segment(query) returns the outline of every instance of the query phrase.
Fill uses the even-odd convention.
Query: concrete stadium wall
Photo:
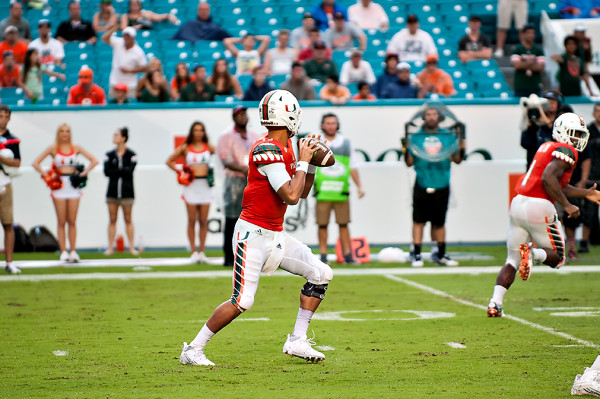
[[[230,108],[178,109],[83,109],[75,111],[62,108],[55,111],[14,111],[8,128],[21,139],[22,175],[14,180],[15,206],[15,220],[28,228],[41,223],[55,231],[55,216],[48,189],[30,166],[33,159],[54,140],[57,126],[66,121],[73,127],[74,141],[90,151],[101,161],[105,152],[111,149],[112,134],[116,128],[127,125],[130,129],[130,147],[138,153],[139,165],[135,173],[136,201],[133,214],[137,237],[141,236],[145,247],[187,247],[185,210],[174,174],[163,164],[173,149],[174,136],[187,134],[190,124],[197,119],[206,124],[212,142],[216,143],[220,132],[232,125]],[[478,242],[503,241],[506,235],[509,192],[508,174],[524,172],[525,151],[519,147],[521,110],[514,104],[467,105],[460,104],[449,107],[467,125],[467,152],[485,148],[492,156],[492,161],[483,161],[480,156],[474,156],[460,165],[453,165],[451,199],[447,228],[448,242]],[[352,217],[351,232],[353,236],[366,236],[370,242],[381,244],[407,243],[411,241],[411,203],[414,172],[390,156],[383,162],[360,162],[359,169],[366,194],[360,201],[352,191]],[[321,115],[326,112],[337,112],[341,121],[341,131],[353,141],[355,147],[367,153],[372,160],[388,149],[398,148],[405,124],[419,106],[374,105],[337,107],[326,106],[304,107],[302,132],[318,132]],[[78,223],[78,248],[104,248],[107,242],[106,231],[108,217],[105,202],[106,179],[100,166],[92,172],[80,204]],[[298,206],[289,207],[286,217],[286,229],[311,246],[317,243],[314,221],[314,202],[312,198]],[[215,189],[216,201],[211,208],[208,246],[222,246],[220,184]],[[263,132],[258,122],[258,110],[254,107],[249,110],[251,127]],[[587,119],[591,118],[591,104],[578,104],[573,107]],[[335,225],[330,227],[330,243],[337,238]]]

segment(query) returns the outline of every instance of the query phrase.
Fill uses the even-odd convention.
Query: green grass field
[[[510,318],[487,319],[484,309],[492,292],[496,274],[460,275],[351,275],[335,264],[338,272],[309,330],[315,332],[317,345],[331,347],[323,364],[312,364],[282,355],[282,345],[293,328],[303,279],[293,276],[262,277],[254,307],[212,339],[205,353],[218,366],[210,368],[183,366],[178,362],[182,341],[191,341],[215,307],[231,295],[231,277],[110,280],[0,281],[1,342],[0,369],[4,377],[0,389],[0,397],[137,398],[263,398],[267,397],[308,398],[406,398],[439,397],[449,398],[494,397],[521,398],[568,398],[574,377],[593,362],[600,350],[598,290],[600,283],[600,272],[533,274],[528,282],[516,281],[505,299],[505,313],[571,336],[575,341]],[[131,272],[132,268],[86,268],[70,267],[25,270],[23,276],[41,274]],[[460,266],[501,264],[505,255],[503,247],[471,247],[471,251],[494,254],[494,261],[464,261]],[[152,271],[227,270],[220,266],[152,267]],[[566,308],[591,307],[587,315],[564,316]],[[425,312],[443,312],[449,317],[425,319],[416,316]],[[350,312],[337,315],[357,321],[322,319],[332,312]],[[598,264],[598,250],[578,263]],[[373,263],[362,268],[403,267],[407,265]],[[446,343],[460,343],[466,348],[453,348]],[[433,294],[431,288],[454,297]],[[32,254],[21,254],[22,259],[32,259]],[[85,253],[82,258],[99,256]]]

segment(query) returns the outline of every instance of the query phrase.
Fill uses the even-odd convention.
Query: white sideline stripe
[[[158,279],[189,278],[210,278],[225,277],[232,278],[232,269],[216,271],[181,271],[177,272],[163,271],[152,271],[113,273],[77,273],[41,274],[0,275],[0,282],[21,281],[49,281],[72,280],[101,280]],[[501,267],[497,266],[484,266],[480,267],[442,267],[412,268],[408,267],[398,268],[339,268],[334,269],[334,276],[358,276],[377,275],[381,276],[390,275],[446,275],[453,274],[464,275],[497,274]],[[564,274],[584,272],[600,272],[600,266],[578,266],[564,267],[558,270],[547,267],[540,266],[532,268],[535,274],[548,273],[555,273]],[[294,276],[287,272],[279,270],[272,276]],[[270,277],[265,275],[260,278]]]
[[[392,275],[387,274],[385,277],[392,280],[397,281],[441,297],[472,307],[483,310],[487,310],[487,307],[482,305],[477,304],[470,301],[459,298],[447,293],[428,286],[424,285]],[[541,330],[550,334],[558,336],[567,339],[567,340],[576,342],[584,346],[600,350],[600,346],[593,343],[556,330],[552,328],[543,326],[518,317],[508,315],[505,313],[503,317],[533,328]]]

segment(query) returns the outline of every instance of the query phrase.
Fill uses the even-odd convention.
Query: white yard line
[[[430,293],[456,302],[468,306],[483,310],[487,310],[486,306],[477,304],[470,301],[459,298],[447,293],[428,286],[405,279],[394,275],[389,274],[384,277],[399,282]],[[593,343],[556,330],[552,328],[540,325],[515,316],[504,314],[504,317],[530,327],[541,330],[550,334],[564,338],[570,341],[573,341],[584,346],[600,350],[600,346]]]
[[[158,279],[195,278],[208,278],[227,277],[231,278],[233,272],[228,268],[223,270],[213,271],[202,270],[194,271],[148,271],[113,273],[100,272],[76,273],[42,274],[0,275],[0,282],[23,281],[46,281],[69,280],[101,280]],[[446,275],[453,274],[464,275],[497,274],[501,267],[495,266],[484,266],[480,267],[447,267],[413,268],[406,267],[396,268],[334,268],[334,276],[399,275]],[[532,267],[534,274],[551,273],[564,274],[586,272],[600,272],[600,266],[578,266],[564,267],[558,270],[543,266]],[[290,276],[292,275],[279,269],[273,276]],[[72,266],[65,266],[66,271]],[[260,278],[269,278],[269,276],[263,276]],[[204,266],[198,265],[199,270]]]

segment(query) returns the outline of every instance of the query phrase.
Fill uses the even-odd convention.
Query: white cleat
[[[59,260],[62,262],[69,262],[70,258],[69,257],[69,253],[67,251],[63,251],[60,256]]]
[[[308,361],[317,362],[324,360],[325,358],[324,354],[315,350],[311,347],[316,343],[313,340],[314,337],[309,340],[305,334],[299,338],[292,339],[292,337],[288,333],[288,337],[286,341],[283,346],[283,353],[291,356],[295,356],[304,359]]]
[[[78,255],[75,250],[71,251],[69,255],[69,260],[67,260],[71,263],[78,263],[80,260],[79,255]]]
[[[596,396],[600,397],[600,370],[595,370],[590,368],[586,368],[583,375],[577,375],[576,377],[571,391],[571,395],[589,395]]]
[[[21,270],[15,266],[11,263],[7,263],[5,269],[5,271],[9,274],[21,274]]]
[[[191,253],[190,259],[192,263],[199,263],[199,253],[195,251]]]
[[[197,258],[196,262],[199,263],[208,263],[208,258],[205,254],[204,252],[200,252],[197,254]]]
[[[185,365],[212,366],[216,365],[207,358],[202,351],[191,346],[184,342],[182,351],[180,357],[180,362]]]

